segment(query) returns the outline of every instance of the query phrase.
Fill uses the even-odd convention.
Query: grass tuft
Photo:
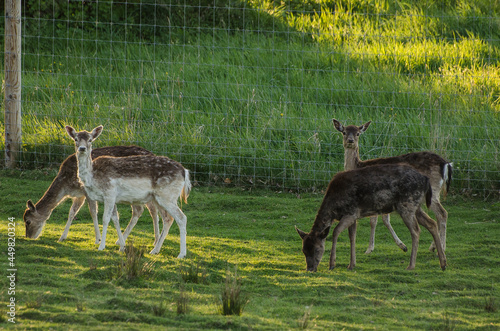
[[[162,317],[166,314],[167,308],[167,307],[164,301],[160,301],[160,303],[152,306],[152,311],[153,315],[158,317]]]
[[[131,243],[126,245],[125,252],[125,258],[120,263],[117,273],[117,278],[120,279],[132,280],[139,279],[145,275],[149,274],[152,270],[153,263],[148,263],[143,261],[146,248],[141,246],[142,247],[136,247]]]
[[[498,307],[495,298],[490,296],[491,297],[486,298],[485,301],[485,310],[488,312],[493,313],[497,311],[498,309]]]
[[[311,322],[310,319],[312,307],[312,305],[310,306],[306,306],[305,309],[304,315],[299,319],[298,324],[299,328],[303,330],[306,330]]]
[[[44,300],[43,296],[39,296],[26,302],[26,308],[37,309],[41,308],[42,305]]]
[[[184,282],[180,284],[179,294],[176,301],[176,307],[177,307],[176,311],[178,315],[184,315],[188,313],[188,306],[189,298],[184,288]]]
[[[77,300],[76,307],[76,311],[79,312],[84,312],[86,309],[85,303],[84,302],[79,300],[78,302]]]
[[[235,267],[234,276],[228,269],[226,273],[226,277],[224,285],[221,296],[221,304],[220,311],[222,315],[241,315],[245,306],[249,302],[246,296],[242,294],[241,289],[241,280],[238,276],[237,271],[237,267]]]
[[[181,264],[179,272],[182,279],[184,283],[205,284],[209,284],[207,270],[204,266],[203,261],[199,261],[194,265],[192,264],[186,267],[182,264]]]

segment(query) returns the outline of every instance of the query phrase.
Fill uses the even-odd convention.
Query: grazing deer
[[[30,200],[27,201],[27,207],[23,217],[25,224],[27,238],[37,239],[41,233],[52,212],[57,206],[68,198],[72,198],[73,202],[69,212],[68,219],[64,230],[58,241],[61,242],[66,239],[73,220],[86,200],[86,196],[85,191],[78,179],[77,172],[77,162],[76,155],[72,154],[62,162],[58,173],[45,193],[39,201],[35,204]],[[92,158],[107,155],[118,157],[136,155],[154,155],[149,150],[136,146],[113,146],[94,149],[92,152]],[[101,238],[98,224],[97,209],[97,202],[87,199],[91,216],[93,220],[95,233],[95,244],[99,244]],[[132,217],[123,235],[125,240],[129,234],[144,210],[143,206],[139,205],[132,205]],[[147,207],[153,219],[155,234],[155,244],[158,238],[159,231],[157,211],[154,204],[148,204]]]
[[[322,257],[325,249],[325,241],[334,220],[340,221],[333,231],[333,241],[330,259],[330,270],[336,266],[336,245],[339,234],[348,227],[351,249],[349,269],[354,269],[356,262],[355,243],[357,219],[376,214],[384,214],[397,211],[410,231],[412,240],[410,263],[407,269],[412,271],[415,267],[420,231],[419,223],[431,233],[435,242],[442,270],[446,269],[446,258],[440,239],[436,222],[429,217],[421,208],[423,200],[429,205],[432,199],[432,192],[428,178],[407,165],[378,165],[339,173],[331,180],[310,232],[306,233],[296,228],[303,241],[303,252],[306,258],[307,270],[315,272]]]
[[[111,218],[117,231],[120,251],[124,250],[125,242],[120,229],[119,220],[115,215],[117,203],[143,204],[152,203],[158,208],[169,214],[174,218],[180,229],[180,252],[178,259],[186,256],[186,228],[187,218],[177,204],[179,198],[183,199],[186,203],[191,189],[191,183],[189,179],[189,171],[179,163],[166,157],[151,155],[145,155],[122,157],[102,156],[91,160],[92,143],[102,133],[103,127],[99,126],[95,128],[91,132],[83,131],[78,132],[70,126],[66,126],[67,133],[75,142],[78,171],[78,176],[89,198],[104,203],[102,238],[98,250],[104,250],[107,230]],[[159,238],[150,254],[158,254],[173,221],[163,217],[163,228]]]
[[[432,201],[429,208],[433,211],[436,217],[440,235],[441,242],[445,251],[446,247],[446,227],[448,214],[440,202],[440,194],[443,189],[444,195],[448,192],[452,176],[452,164],[437,154],[429,152],[422,152],[410,153],[394,157],[382,158],[361,161],[359,157],[359,135],[366,131],[371,122],[368,122],[361,126],[350,125],[346,127],[342,125],[339,121],[333,118],[333,122],[336,129],[343,134],[343,145],[345,150],[344,159],[344,170],[351,170],[375,165],[403,163],[413,167],[419,172],[429,178],[432,191]],[[398,246],[406,252],[406,247],[397,236],[390,224],[390,215],[385,213],[382,217],[384,223],[390,231]],[[375,230],[377,223],[377,216],[372,215],[370,219],[371,231],[369,246],[366,253],[370,253],[374,250]],[[435,250],[435,242],[432,242],[429,248],[430,252]]]

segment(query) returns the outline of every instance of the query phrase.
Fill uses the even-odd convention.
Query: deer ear
[[[300,236],[303,240],[305,236],[308,236],[306,235],[308,234],[299,229],[295,226],[295,228],[297,232]]]
[[[360,132],[362,133],[366,131],[371,123],[371,121],[368,122],[359,127]]]
[[[103,130],[103,126],[101,125],[93,129],[92,133],[91,131],[92,140],[94,140],[101,134]]]
[[[27,208],[31,211],[33,212],[36,211],[36,207],[35,206],[31,200],[28,200],[27,203]]]
[[[72,139],[76,139],[76,130],[72,127],[68,125],[68,126],[65,127],[65,129],[67,133]]]
[[[344,128],[343,126],[338,120],[334,119],[333,120],[334,126],[339,132],[343,132]]]

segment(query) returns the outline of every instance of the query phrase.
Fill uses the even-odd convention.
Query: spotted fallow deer
[[[73,202],[68,215],[68,219],[63,232],[59,240],[60,243],[67,238],[69,230],[73,220],[86,200],[88,204],[91,216],[93,220],[95,233],[95,244],[99,244],[101,237],[98,223],[97,208],[97,202],[86,198],[85,191],[77,175],[77,163],[76,154],[72,154],[62,162],[58,173],[47,190],[39,201],[35,204],[30,200],[27,201],[27,209],[25,210],[23,218],[25,223],[26,233],[26,237],[36,239],[39,237],[47,221],[50,217],[53,210],[69,197]],[[135,155],[154,155],[149,150],[136,146],[110,146],[92,150],[92,159],[104,155],[119,157]],[[132,217],[123,235],[125,240],[137,222],[144,209],[142,205],[132,205]],[[153,203],[146,205],[153,219],[155,235],[155,244],[158,239],[159,233],[159,224],[157,210]],[[162,217],[171,217],[168,215],[162,215]]]
[[[351,249],[349,269],[353,269],[356,263],[355,242],[357,223],[357,219],[376,214],[383,214],[397,211],[410,231],[412,240],[412,247],[408,271],[415,268],[416,258],[420,232],[419,224],[425,227],[431,234],[435,242],[442,270],[446,269],[446,258],[440,239],[436,222],[429,217],[420,207],[425,198],[427,206],[431,203],[432,195],[429,179],[408,165],[394,164],[396,165],[377,165],[339,173],[334,176],[329,185],[310,232],[306,233],[296,228],[303,242],[303,252],[306,258],[307,271],[315,272],[322,257],[325,249],[325,241],[334,220],[338,220],[339,224],[333,229],[333,241],[330,259],[330,270],[336,266],[336,245],[339,234],[348,227]]]
[[[78,132],[70,126],[66,126],[66,131],[75,143],[78,171],[78,176],[89,198],[104,203],[102,237],[98,250],[103,250],[105,246],[107,230],[111,217],[117,231],[120,251],[124,250],[125,242],[121,232],[118,218],[115,216],[117,203],[141,204],[152,203],[159,209],[169,214],[174,218],[180,229],[180,252],[178,259],[186,256],[186,228],[187,218],[177,204],[179,198],[186,202],[191,189],[191,183],[189,179],[189,171],[179,163],[166,157],[151,155],[145,155],[122,157],[102,156],[91,160],[92,143],[102,132],[103,126],[96,127],[91,132],[85,131]],[[159,239],[150,254],[158,254],[173,221],[163,218],[163,228]]]
[[[452,177],[452,164],[437,154],[430,152],[420,152],[410,153],[393,157],[380,158],[361,161],[359,157],[359,136],[369,128],[371,121],[359,126],[352,125],[346,126],[342,125],[338,120],[332,119],[336,129],[343,134],[343,144],[345,152],[344,157],[344,170],[349,170],[376,165],[401,163],[406,164],[414,168],[419,172],[429,178],[432,191],[432,201],[429,208],[434,212],[437,221],[441,242],[445,251],[446,247],[446,230],[448,213],[440,203],[440,194],[442,190],[444,195],[448,192]],[[377,223],[377,216],[372,214],[370,218],[371,232],[369,246],[365,253],[370,253],[374,250],[375,230]],[[406,247],[398,237],[390,225],[390,215],[385,213],[382,217],[384,223],[390,231],[398,246],[406,252]],[[435,242],[433,241],[429,248],[430,252],[435,250]]]

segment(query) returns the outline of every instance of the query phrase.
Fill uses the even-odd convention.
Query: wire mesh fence
[[[365,159],[425,150],[436,152],[454,163],[453,192],[488,196],[500,193],[500,55],[500,5],[490,1],[459,1],[438,3],[431,1],[367,1],[357,0],[333,1],[307,0],[301,1],[241,0],[55,1],[29,0],[22,3],[22,150],[17,164],[21,169],[55,167],[74,150],[63,129],[66,123],[87,131],[102,123],[104,130],[96,146],[136,144],[180,161],[200,184],[245,185],[299,189],[324,188],[334,173],[343,170],[344,153],[341,134],[334,129],[331,119],[335,118],[347,125],[372,121],[369,130],[360,137],[360,157]]]

